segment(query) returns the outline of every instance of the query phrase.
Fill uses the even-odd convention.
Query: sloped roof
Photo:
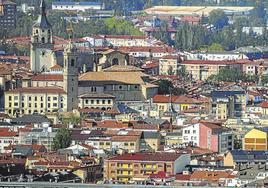
[[[96,81],[94,82],[103,81],[112,81],[124,83],[129,84],[134,84],[145,85],[145,83],[143,79],[142,78],[147,75],[141,72],[127,72],[119,71],[117,72],[88,72],[83,74],[79,77],[79,81]]]
[[[174,161],[182,155],[183,154],[173,153],[133,153],[131,154],[126,154],[120,155],[113,157],[112,157],[108,159],[114,161],[112,160],[125,161],[123,160],[130,161],[170,161]]]
[[[51,120],[46,117],[46,116],[38,114],[31,114],[27,115],[24,115],[21,117],[16,118],[12,119],[12,123],[20,123],[29,124],[40,123],[51,122]]]

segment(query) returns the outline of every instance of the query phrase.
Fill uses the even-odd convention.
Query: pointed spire
[[[46,5],[44,0],[41,0],[40,7],[41,13],[42,15],[46,15]]]
[[[45,0],[41,0],[40,7],[41,14],[39,16],[37,20],[33,26],[36,27],[47,29],[52,27],[51,26],[47,19],[46,14],[46,7]]]

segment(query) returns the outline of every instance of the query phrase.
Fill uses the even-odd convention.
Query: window
[[[28,100],[31,101],[31,97],[28,97]]]
[[[57,107],[58,106],[57,103],[53,103],[53,107]]]
[[[73,59],[71,59],[71,66],[73,67],[75,63],[75,60]]]
[[[52,100],[50,99],[52,98],[48,97],[48,101]]]
[[[21,103],[21,107],[24,108],[24,103]]]
[[[99,100],[96,100],[96,103],[99,104]]]
[[[43,37],[42,36],[41,41],[44,45],[45,41],[45,38]]]
[[[130,146],[134,146],[135,144],[134,143],[130,143]]]
[[[12,100],[12,98],[13,97],[9,96],[9,100]]]
[[[57,97],[53,97],[53,100],[57,100]]]
[[[102,100],[102,104],[105,104],[105,100]]]
[[[91,100],[91,104],[94,104],[94,100]]]
[[[37,101],[37,97],[36,96],[34,100]]]
[[[88,98],[87,100],[86,98],[85,103],[88,104],[89,102]]]
[[[40,103],[40,107],[43,108],[43,103]]]
[[[18,96],[14,96],[14,100],[18,100]]]
[[[43,97],[40,97],[40,101],[43,101]]]
[[[31,103],[29,103],[28,107],[32,108],[31,107]]]
[[[111,100],[108,100],[108,104],[111,104]]]
[[[124,143],[124,146],[128,146],[128,143]]]
[[[37,108],[37,103],[35,103],[35,108]]]

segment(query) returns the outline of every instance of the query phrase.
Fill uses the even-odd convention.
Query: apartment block
[[[126,183],[132,180],[135,181],[143,181],[147,178],[152,174],[157,174],[162,171],[163,172],[170,176],[180,173],[184,170],[186,165],[190,163],[190,154],[164,153],[135,153],[133,154],[125,154],[109,158],[104,161],[104,179],[109,181],[122,183]]]

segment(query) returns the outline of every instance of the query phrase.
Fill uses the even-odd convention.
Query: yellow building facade
[[[254,128],[255,129],[253,129],[246,133],[243,139],[243,150],[267,150],[267,132],[259,130]]]

